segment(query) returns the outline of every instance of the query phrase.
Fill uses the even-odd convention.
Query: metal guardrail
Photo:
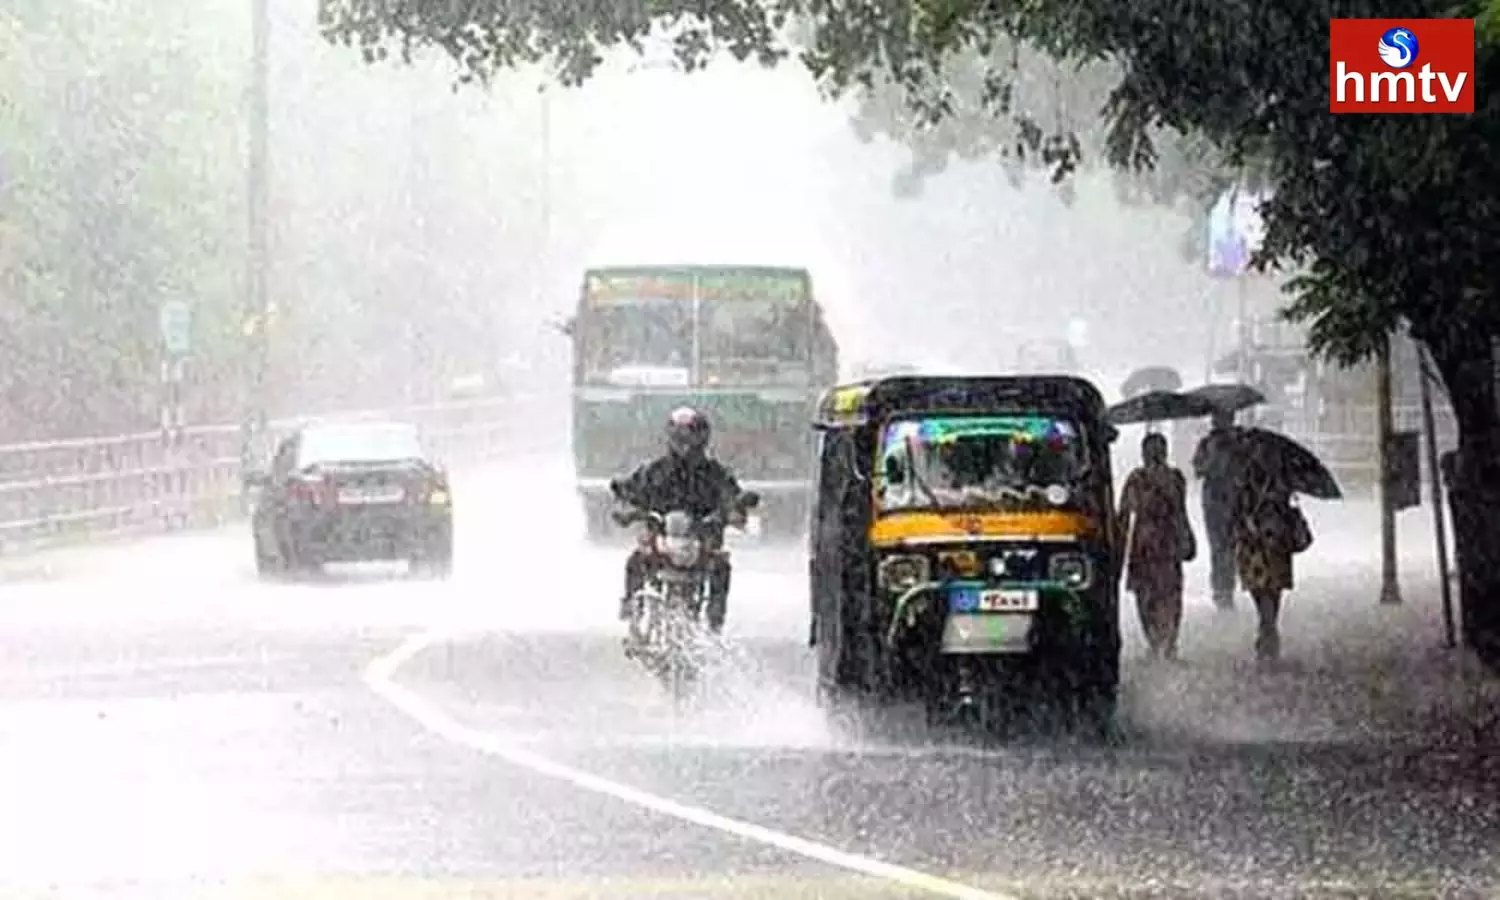
[[[242,493],[242,429],[237,423],[186,427],[170,437],[161,431],[107,437],[0,445],[0,555],[65,540],[210,526],[236,518],[244,512]],[[514,427],[523,397],[503,396],[401,408],[336,412],[270,422],[260,440],[258,465],[266,462],[277,441],[301,424],[311,420],[397,418],[418,424],[436,456],[456,468],[501,456],[516,449],[507,433]]]

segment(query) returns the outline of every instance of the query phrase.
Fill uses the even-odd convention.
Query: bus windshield
[[[810,293],[806,274],[796,270],[777,270],[768,272],[728,272],[702,276],[699,281],[701,356],[706,366],[752,361],[802,362],[808,358],[810,339]]]
[[[677,300],[636,298],[629,301],[616,302],[590,311],[583,321],[582,338],[586,378],[591,382],[653,382],[686,383],[692,360],[692,315],[690,305]]]
[[[808,274],[799,269],[596,270],[586,277],[580,337],[585,379],[591,383],[685,385],[695,372],[702,384],[799,383],[807,378],[813,347],[813,313]]]
[[[1067,419],[1045,416],[952,416],[897,420],[885,426],[881,444],[881,468],[878,490],[880,506],[887,511],[914,509],[986,509],[1034,500],[1047,501],[1082,478],[1087,462],[1086,446],[1077,424]]]

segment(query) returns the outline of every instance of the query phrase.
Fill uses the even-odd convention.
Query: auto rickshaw
[[[821,398],[814,426],[821,433],[810,531],[811,644],[816,652],[820,703],[837,707],[921,700],[933,725],[959,716],[1001,726],[1042,701],[1075,724],[1108,728],[1113,720],[1119,677],[1118,557],[1110,451],[1117,430],[1106,421],[1103,397],[1091,382],[1070,376],[981,377],[901,375],[836,386]]]

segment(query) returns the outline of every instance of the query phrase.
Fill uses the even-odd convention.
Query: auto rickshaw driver
[[[1066,443],[1061,448],[1052,446],[1055,441],[1042,441],[1023,431],[1007,433],[979,433],[963,436],[947,435],[924,447],[914,448],[906,455],[915,458],[927,457],[932,463],[927,472],[915,481],[931,490],[935,504],[942,507],[974,507],[991,505],[1008,492],[1029,488],[1045,488],[1068,477],[1063,471],[1067,462]]]
[[[994,441],[983,436],[967,437],[944,435],[927,442],[919,442],[910,434],[898,445],[905,448],[900,458],[918,463],[912,467],[898,466],[894,471],[903,476],[899,481],[910,491],[915,489],[916,499],[908,501],[908,505],[921,505],[920,500],[939,508],[973,507],[986,493],[995,489],[1005,466],[1000,465]]]

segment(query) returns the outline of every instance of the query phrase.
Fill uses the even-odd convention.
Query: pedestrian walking
[[[1193,455],[1192,466],[1195,476],[1202,481],[1201,501],[1206,536],[1209,546],[1210,584],[1213,603],[1218,609],[1229,610],[1233,608],[1236,579],[1233,532],[1233,511],[1236,483],[1236,457],[1233,451],[1233,442],[1237,433],[1233,412],[1221,410],[1213,415],[1209,432],[1200,440]]]
[[[1138,613],[1152,658],[1176,659],[1182,614],[1183,564],[1196,556],[1196,543],[1186,511],[1186,479],[1182,472],[1168,464],[1168,445],[1165,436],[1155,432],[1144,437],[1141,446],[1142,464],[1130,473],[1122,490],[1119,513],[1122,534],[1126,535],[1126,588],[1136,596]]]
[[[1234,507],[1234,538],[1235,558],[1240,579],[1254,600],[1259,620],[1255,649],[1256,657],[1263,661],[1273,661],[1280,658],[1281,640],[1279,621],[1284,594],[1294,588],[1293,556],[1309,548],[1314,538],[1305,517],[1293,500],[1289,485],[1276,469],[1263,461],[1251,458],[1241,461]]]

